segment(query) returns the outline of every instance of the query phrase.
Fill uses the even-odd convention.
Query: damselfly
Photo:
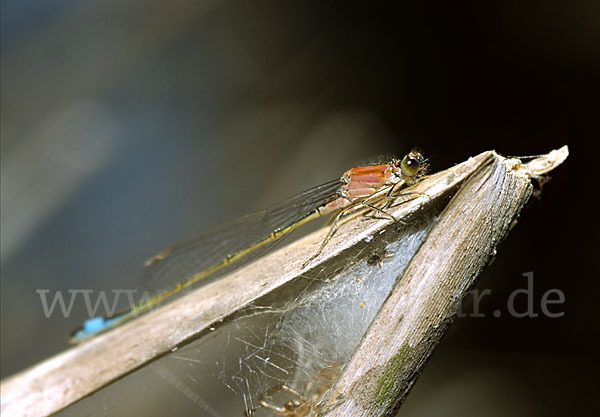
[[[170,297],[206,278],[215,276],[241,264],[240,259],[248,260],[299,227],[325,215],[335,215],[328,233],[317,252],[303,264],[303,268],[317,257],[334,234],[341,218],[355,211],[366,208],[393,218],[384,210],[389,202],[393,192],[407,185],[413,184],[426,172],[427,162],[418,151],[412,151],[401,160],[393,160],[385,164],[356,167],[347,171],[338,179],[313,188],[260,212],[245,216],[161,252],[146,261],[145,274],[151,282],[160,282],[166,280],[165,284],[176,281],[175,285],[136,305],[129,310],[109,318],[99,317],[87,320],[81,328],[72,333],[70,342],[78,343],[127,321],[149,310]],[[383,199],[384,203],[378,208],[375,204]]]

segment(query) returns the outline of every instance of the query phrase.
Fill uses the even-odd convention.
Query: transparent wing
[[[220,262],[227,257],[241,250],[251,247],[268,236],[275,230],[286,227],[302,219],[315,210],[336,198],[338,190],[342,184],[339,179],[332,181],[303,192],[261,211],[247,215],[200,234],[187,241],[183,242],[165,250],[149,260],[144,271],[144,284],[152,290],[160,291],[184,281]],[[278,243],[282,239],[277,239],[251,252],[238,261],[218,270],[202,281],[207,282],[247,263]]]

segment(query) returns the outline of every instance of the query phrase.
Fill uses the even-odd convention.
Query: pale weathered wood
[[[306,269],[317,268],[344,250],[350,249],[365,239],[385,229],[391,223],[390,219],[361,219],[362,221],[349,221],[343,225],[319,258],[304,269],[300,265],[314,253],[327,230],[320,230],[292,244],[270,254],[222,278],[118,328],[81,345],[68,350],[2,382],[0,386],[2,399],[2,416],[38,416],[51,414],[90,394],[167,353],[176,346],[181,346],[205,329],[304,273]],[[391,213],[398,218],[416,212],[429,202],[451,190],[477,172],[489,172],[482,167],[498,164],[499,158],[494,152],[485,152],[449,169],[426,178],[414,187],[420,196],[395,208]],[[524,178],[533,173],[515,162],[509,172],[520,172]],[[463,221],[464,215],[457,222]]]
[[[501,240],[532,192],[531,178],[545,174],[564,161],[568,154],[568,148],[564,147],[524,165],[518,160],[507,160],[494,153],[492,163],[481,167],[475,174],[468,178],[448,205],[405,271],[378,314],[344,372],[323,400],[320,415],[335,416],[394,416],[427,360],[454,317],[464,297],[475,283],[479,273],[495,252],[497,243]]]

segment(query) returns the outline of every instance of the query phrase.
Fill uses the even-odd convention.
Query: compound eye
[[[402,175],[409,177],[413,177],[417,175],[420,171],[420,162],[414,158],[408,155],[401,160],[400,167]]]

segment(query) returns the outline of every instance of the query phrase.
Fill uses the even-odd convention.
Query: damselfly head
[[[414,180],[421,176],[425,174],[428,168],[427,160],[424,157],[419,151],[413,150],[405,156],[402,160],[398,160],[394,161],[394,165],[399,169],[402,176],[405,180]]]

